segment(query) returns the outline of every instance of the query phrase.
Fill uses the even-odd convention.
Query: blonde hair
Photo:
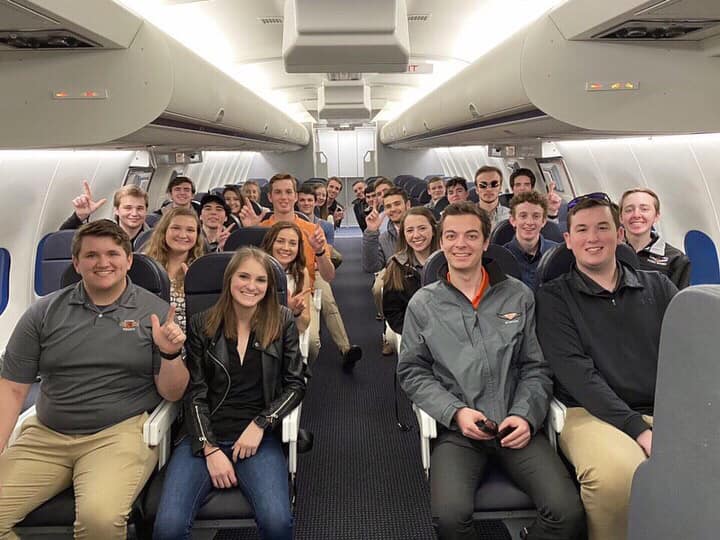
[[[282,330],[281,310],[277,298],[277,287],[275,271],[269,255],[255,247],[243,247],[236,252],[230,261],[224,272],[222,291],[218,300],[208,311],[204,329],[207,336],[212,338],[222,326],[224,336],[228,339],[237,339],[237,321],[231,289],[231,282],[240,265],[248,259],[253,259],[262,265],[267,275],[267,288],[265,296],[261,299],[251,319],[251,329],[255,331],[255,336],[263,348],[280,337]]]
[[[179,217],[189,217],[193,218],[196,225],[196,239],[195,243],[188,253],[186,264],[189,265],[195,260],[204,254],[204,246],[202,236],[200,230],[200,221],[194,209],[178,207],[168,210],[159,221],[155,227],[148,243],[144,249],[144,253],[151,257],[167,269],[169,260],[170,251],[166,239],[167,232],[174,218]],[[172,279],[176,280],[176,288],[181,292],[184,288],[183,274],[175,276],[168,276]],[[181,274],[182,270],[177,271]]]

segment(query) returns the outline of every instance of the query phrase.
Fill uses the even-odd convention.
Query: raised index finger
[[[176,307],[175,304],[170,304],[170,308],[169,308],[165,324],[167,324],[171,322],[174,322],[175,318]]]
[[[92,200],[91,190],[89,184],[86,180],[83,180],[83,187],[84,195],[89,198],[88,199]]]

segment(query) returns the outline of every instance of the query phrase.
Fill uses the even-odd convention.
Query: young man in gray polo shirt
[[[143,442],[142,427],[150,411],[164,398],[175,402],[183,396],[189,377],[180,355],[186,337],[174,320],[174,307],[129,281],[126,274],[132,262],[130,238],[116,223],[101,219],[79,228],[72,243],[73,264],[83,281],[40,299],[23,314],[6,346],[0,384],[0,538],[17,539],[11,528],[39,505],[73,485],[76,501],[75,538],[116,539],[126,538],[126,521],[134,500],[156,464],[158,454]],[[36,417],[26,421],[19,437],[11,447],[6,446],[29,388],[39,375],[42,379]],[[157,318],[168,314],[162,326]]]

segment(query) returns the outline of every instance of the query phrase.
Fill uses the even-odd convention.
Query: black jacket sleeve
[[[208,386],[204,363],[204,352],[208,345],[207,340],[204,336],[203,328],[204,322],[202,313],[198,313],[191,318],[188,327],[187,351],[186,362],[190,378],[184,401],[185,409],[185,418],[186,428],[191,438],[193,454],[200,455],[205,444],[216,445],[216,439],[211,427],[209,406],[207,398]]]
[[[690,286],[690,262],[687,256],[683,255],[675,259],[670,270],[670,279],[676,286],[680,290]]]
[[[404,291],[383,289],[383,314],[388,324],[393,331],[398,334],[402,334],[405,315],[409,298]]]
[[[280,420],[297,406],[303,399],[306,387],[304,375],[305,368],[299,348],[299,333],[293,317],[289,309],[282,307],[283,317],[282,351],[282,370],[279,390],[268,406],[259,414],[270,418],[273,425],[277,425]]]
[[[585,352],[579,331],[567,302],[572,300],[564,297],[558,287],[541,287],[537,293],[537,334],[545,357],[552,369],[557,380],[576,402],[593,415],[623,431],[634,438],[649,427],[643,419],[641,414],[632,410],[616,393],[609,385],[601,373],[596,369],[593,359]]]
[[[80,228],[84,224],[88,222],[81,220],[73,211],[73,214],[63,222],[59,228],[59,230],[72,230]]]

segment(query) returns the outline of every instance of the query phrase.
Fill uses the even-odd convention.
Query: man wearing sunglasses
[[[637,271],[619,261],[614,253],[623,236],[618,209],[605,193],[591,193],[568,202],[568,232],[564,234],[567,247],[575,255],[575,263],[568,273],[542,286],[537,293],[538,315],[538,336],[544,353],[556,376],[556,396],[568,407],[563,430],[559,438],[561,449],[576,471],[587,516],[589,540],[626,539],[628,503],[634,471],[652,452],[652,419],[660,333],[664,311],[677,289],[666,276],[656,272]]]
[[[503,179],[501,170],[493,166],[482,166],[477,171],[475,175],[476,188],[479,200],[478,206],[487,212],[490,218],[492,228],[510,217],[510,211],[507,207],[500,205],[499,197],[502,187],[502,183]]]
[[[583,523],[583,510],[575,487],[567,471],[545,437],[537,435],[546,415],[552,390],[550,371],[535,336],[535,306],[533,293],[518,280],[507,276],[495,261],[482,258],[489,244],[490,222],[486,213],[469,201],[446,206],[439,227],[441,248],[447,260],[447,268],[440,270],[438,281],[419,290],[408,303],[397,372],[399,381],[409,398],[439,422],[438,434],[431,457],[431,503],[433,515],[439,518],[440,539],[477,539],[472,520],[475,494],[492,455],[533,501],[538,509],[538,519],[524,534],[527,539],[574,539]]]

